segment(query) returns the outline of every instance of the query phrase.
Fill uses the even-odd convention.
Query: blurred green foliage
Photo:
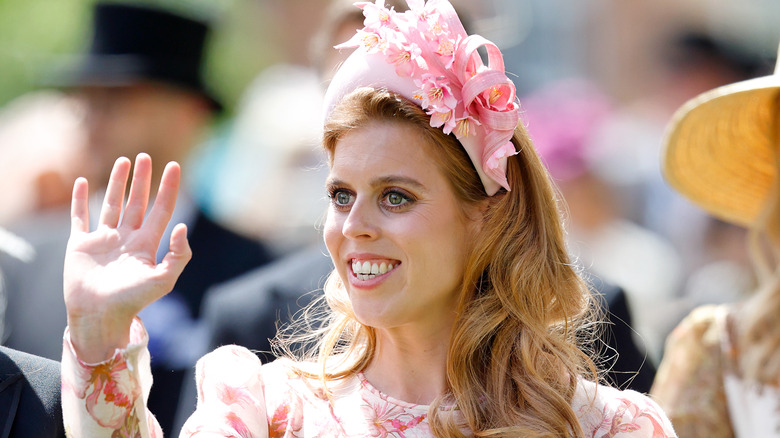
[[[96,0],[0,0],[0,106],[25,93],[45,86],[46,80],[68,59],[84,50],[90,37],[91,9]],[[129,0],[135,2],[155,5],[212,21],[214,26],[207,48],[204,74],[209,85],[224,102],[229,113],[252,78],[265,67],[278,60],[279,54],[274,52],[264,31],[269,23],[264,23],[263,2],[259,0]]]

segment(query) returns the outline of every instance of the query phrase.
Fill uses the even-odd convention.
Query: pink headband
[[[324,107],[326,120],[337,103],[346,95],[360,87],[385,88],[417,103],[431,116],[430,126],[442,128],[445,134],[454,133],[469,155],[489,196],[494,195],[501,187],[510,190],[506,177],[506,159],[517,152],[510,141],[519,120],[518,105],[515,101],[515,86],[505,73],[502,55],[497,46],[479,35],[467,35],[452,5],[446,0],[407,0],[410,10],[400,13],[384,7],[384,0],[374,2],[359,2],[354,4],[364,10],[364,27],[350,40],[335,47],[336,49],[358,47],[343,64],[333,78],[326,93]],[[485,46],[489,65],[484,65],[476,49]]]

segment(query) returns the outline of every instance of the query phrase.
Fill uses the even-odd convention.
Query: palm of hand
[[[139,291],[155,280],[159,275],[152,249],[155,245],[145,236],[137,236],[138,230],[121,230],[101,227],[92,233],[71,238],[66,256],[66,293],[73,295],[64,297],[67,302],[93,304],[108,301],[110,307],[121,304],[129,305],[127,298],[139,295]],[[128,312],[135,314],[148,303],[133,303]]]
[[[80,179],[75,182],[72,205],[72,227],[65,258],[64,281],[64,295],[68,316],[69,328],[73,344],[86,359],[102,360],[115,349],[126,345],[132,320],[139,311],[170,291],[190,257],[190,252],[186,237],[186,228],[180,224],[171,232],[170,251],[160,264],[156,263],[156,250],[174,207],[180,176],[178,165],[170,164],[166,167],[155,202],[146,220],[144,218],[148,202],[151,173],[151,159],[144,153],[137,158],[129,197],[120,223],[125,188],[130,166],[129,160],[122,158],[117,161],[112,171],[97,229],[90,233],[86,180]]]

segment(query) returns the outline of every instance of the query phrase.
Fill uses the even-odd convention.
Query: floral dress
[[[202,357],[196,367],[198,401],[196,410],[183,427],[181,437],[224,437],[239,438],[262,437],[432,437],[427,420],[428,407],[398,400],[384,394],[372,386],[361,373],[330,384],[331,398],[327,398],[318,381],[302,377],[292,369],[293,361],[282,358],[263,366],[255,355],[244,347],[224,346]],[[139,321],[132,325],[130,345],[125,349],[117,350],[112,358],[98,364],[85,364],[76,355],[65,329],[62,368],[62,400],[66,431],[69,438],[162,438],[163,434],[155,418],[146,408],[146,400],[152,385],[146,332]],[[581,380],[572,404],[588,437],[661,438],[676,437],[670,422],[657,405],[648,397],[633,391],[621,391]]]
[[[731,305],[707,305],[695,309],[676,327],[668,339],[663,361],[660,365],[651,392],[668,413],[681,436],[693,438],[746,438],[751,437],[780,438],[780,388],[752,383],[742,378],[738,363],[739,352],[733,315],[736,308]]]

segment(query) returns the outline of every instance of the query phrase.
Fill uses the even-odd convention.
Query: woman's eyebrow
[[[325,183],[325,186],[328,187],[344,186],[345,182],[339,179],[335,178],[328,178]]]
[[[425,189],[424,185],[416,179],[409,177],[397,175],[389,175],[375,178],[370,181],[370,186],[375,187],[398,184],[403,185],[410,186],[416,189],[421,190]],[[343,180],[336,178],[326,180],[325,187],[343,186],[350,185]]]
[[[403,185],[411,186],[419,190],[423,190],[425,186],[417,180],[413,178],[404,176],[396,175],[390,175],[374,178],[376,179],[371,180],[371,185],[375,187],[377,186],[394,185],[398,184]]]

